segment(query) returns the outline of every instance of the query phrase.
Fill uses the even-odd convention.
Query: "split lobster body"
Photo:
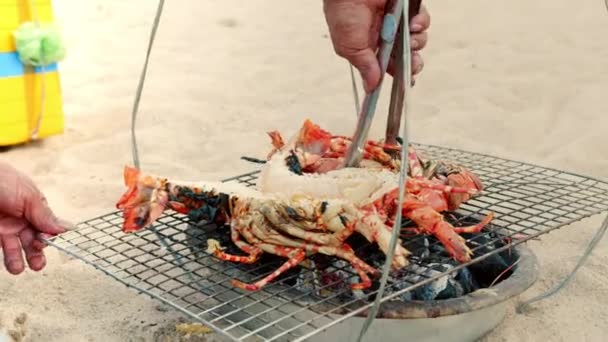
[[[238,184],[205,182],[191,183],[170,181],[164,178],[141,174],[137,169],[125,167],[125,183],[128,189],[116,205],[124,212],[124,232],[132,232],[145,228],[159,217],[164,210],[170,209],[189,215],[191,219],[217,222],[229,226],[231,241],[247,255],[228,255],[216,240],[208,240],[208,252],[223,260],[244,263],[255,263],[264,252],[288,258],[277,270],[254,284],[245,284],[235,280],[232,285],[249,290],[260,289],[282,273],[299,264],[309,256],[318,253],[338,257],[349,262],[361,278],[361,283],[352,285],[353,289],[365,289],[372,285],[370,277],[380,273],[357,256],[346,241],[352,234],[360,234],[387,254],[393,225],[398,210],[417,225],[412,228],[417,234],[431,234],[440,240],[454,259],[460,262],[469,262],[472,253],[459,233],[480,231],[492,218],[491,213],[479,224],[468,227],[454,227],[444,220],[441,212],[457,209],[461,204],[482,191],[482,184],[474,174],[462,167],[448,162],[422,160],[411,146],[408,152],[409,176],[402,206],[398,208],[398,171],[401,161],[385,151],[399,150],[399,146],[386,146],[380,142],[370,141],[366,143],[363,163],[361,168],[339,168],[350,142],[349,138],[333,135],[307,120],[297,134],[285,144],[280,132],[269,132],[274,148],[269,154],[255,189]],[[399,241],[391,263],[394,270],[408,266],[409,253]]]

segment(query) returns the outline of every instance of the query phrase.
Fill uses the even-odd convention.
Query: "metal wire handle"
[[[601,240],[608,229],[608,214],[594,236],[587,246],[584,253],[580,257],[577,264],[567,277],[558,285],[544,293],[526,301],[517,306],[516,311],[518,313],[523,313],[532,303],[546,299],[553,296],[568,285],[572,280],[577,272],[583,265]],[[605,8],[608,12],[608,0],[604,0]]]
[[[578,261],[576,266],[564,280],[558,285],[552,289],[544,293],[526,301],[518,305],[516,309],[517,313],[523,313],[532,303],[549,298],[557,293],[568,285],[572,280],[577,272],[584,264],[595,248],[601,240],[608,229],[608,215],[606,217],[598,230],[588,245],[585,251]]]
[[[385,262],[383,266],[379,289],[377,293],[372,307],[364,322],[357,340],[359,342],[361,341],[377,315],[385,289],[389,274],[399,235],[402,222],[402,210],[398,209],[396,217],[392,227],[391,238]],[[402,72],[405,83],[404,88],[411,88],[411,71],[412,67],[411,62],[411,48],[409,24],[409,17],[407,16],[410,7],[409,0],[403,1],[402,13],[400,22],[401,28],[401,35],[403,42],[402,56],[397,56],[397,58],[402,58],[403,64]],[[407,96],[410,92],[405,90],[403,101],[402,115],[401,119],[402,123],[402,138],[401,159],[399,181],[399,194],[397,204],[397,208],[401,208],[403,203],[408,172],[407,153],[409,145],[408,125],[406,125],[406,121],[408,106]]]
[[[132,111],[131,132],[132,155],[134,166],[140,170],[140,162],[135,132],[135,125],[140,101],[147,72],[148,63],[155,37],[160,21],[164,5],[164,0],[159,0],[157,10],[153,24],[143,67],[140,77]]]
[[[353,65],[349,63],[350,74],[351,78],[352,87],[354,98],[355,107],[355,111],[356,117],[358,117],[361,109],[360,108],[360,102],[357,85],[356,81],[355,76]]]

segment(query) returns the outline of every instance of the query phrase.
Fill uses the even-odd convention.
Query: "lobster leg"
[[[338,241],[343,242],[347,239],[354,233],[355,229],[355,224],[350,222],[345,223],[345,227],[341,232],[337,233],[336,234],[336,238]]]
[[[256,247],[254,247],[244,242],[240,239],[238,227],[232,225],[231,230],[231,238],[237,247],[249,255],[247,256],[241,256],[228,254],[222,251],[218,243],[212,242],[208,243],[209,247],[209,251],[213,253],[216,257],[222,260],[227,261],[240,263],[249,264],[256,262],[262,254],[262,250]]]
[[[470,233],[472,234],[480,232],[493,218],[493,213],[489,213],[480,223],[477,224],[465,227],[454,227],[454,231],[459,234],[466,233]]]
[[[492,218],[491,214],[480,223],[470,227],[466,227],[456,228],[444,220],[442,215],[424,202],[410,196],[404,204],[403,210],[402,214],[416,223],[418,227],[417,231],[423,233],[434,235],[443,245],[448,253],[457,261],[463,263],[471,260],[472,252],[468,247],[465,240],[457,232],[476,231],[480,231]]]
[[[361,279],[361,283],[352,284],[351,287],[354,290],[361,290],[369,288],[372,284],[371,280],[367,274],[377,275],[378,271],[357,257],[351,247],[345,244],[340,248],[336,248],[335,255],[349,262],[353,267],[358,274]]]
[[[453,227],[448,223],[444,221],[442,216],[431,208],[426,206],[425,207],[421,207],[411,210],[404,210],[403,215],[413,220],[417,225],[417,232],[425,234],[434,235],[443,245],[449,254],[455,259],[460,262],[469,262],[472,253],[466,244],[464,239],[454,231]]]
[[[294,248],[279,246],[265,243],[261,243],[256,246],[265,251],[276,255],[291,258],[276,270],[262,279],[252,284],[248,284],[237,280],[230,280],[235,287],[250,291],[256,291],[265,286],[286,271],[300,264],[306,258],[306,251],[315,252],[320,252],[329,255],[334,255],[347,261],[351,264],[361,278],[361,282],[350,286],[354,289],[365,289],[370,287],[372,283],[371,280],[367,274],[377,275],[377,270],[367,264],[356,256],[351,248],[345,244],[341,247],[321,246],[311,245],[307,244],[302,246],[302,248]]]
[[[231,280],[232,285],[238,288],[251,291],[256,291],[263,287],[272,281],[276,278],[281,274],[294,267],[301,263],[306,257],[306,253],[304,249],[286,248],[282,248],[280,249],[273,245],[268,245],[274,247],[275,250],[273,254],[276,254],[282,256],[289,257],[291,258],[287,261],[276,270],[262,279],[258,281],[253,284],[249,284],[239,281],[235,279]],[[281,251],[283,249],[286,251]]]
[[[462,187],[452,186],[427,180],[421,179],[410,179],[408,181],[410,186],[417,186],[421,188],[424,188],[441,191],[447,194],[458,193],[470,194],[472,195],[477,194],[477,190],[466,187]]]
[[[417,154],[415,150],[410,146],[408,149],[408,160],[410,168],[410,171],[411,177],[416,178],[423,178],[423,169]]]
[[[382,147],[379,147],[367,145],[362,153],[363,159],[368,160],[373,160],[378,162],[384,165],[389,165],[392,159],[390,155],[386,153]],[[338,151],[329,151],[323,154],[322,158],[327,158],[334,159],[341,158],[345,157],[345,151],[340,150]]]
[[[305,217],[299,216],[300,220],[295,220],[287,214],[281,213],[277,207],[262,207],[260,211],[273,227],[290,235],[301,239],[305,241],[320,245],[337,245],[341,242],[336,237],[334,233],[325,233],[309,231],[313,228],[323,229],[323,222],[314,222],[322,220],[311,217]],[[295,213],[296,209],[288,207],[291,211]]]
[[[484,227],[488,225],[493,218],[493,213],[489,213],[481,222],[474,225],[461,227],[453,227],[453,230],[458,234],[467,233],[472,234],[479,233]],[[417,227],[405,227],[400,229],[403,232],[416,232],[420,229]]]

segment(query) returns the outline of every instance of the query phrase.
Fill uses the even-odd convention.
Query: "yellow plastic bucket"
[[[38,118],[42,113],[42,118],[39,124],[37,135],[38,139],[63,133],[64,129],[64,117],[59,72],[56,64],[45,67],[43,75],[41,68],[28,67],[21,63],[17,54],[12,33],[24,22],[33,21],[31,5],[36,6],[36,13],[40,23],[49,23],[53,21],[53,14],[51,0],[0,0],[0,146],[5,146],[23,143],[32,140],[32,135],[38,125]],[[44,107],[41,112],[41,85],[42,77],[44,77]]]

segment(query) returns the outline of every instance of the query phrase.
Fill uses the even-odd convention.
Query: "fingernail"
[[[58,226],[64,230],[64,231],[68,231],[75,230],[77,227],[78,226],[66,220],[58,218],[57,221]]]
[[[410,28],[411,31],[416,32],[420,31],[422,30],[422,26],[419,24],[412,24]]]
[[[370,89],[372,88],[369,81],[364,78],[363,83],[364,92],[369,93],[374,89]]]
[[[43,233],[39,233],[38,236],[39,239],[46,240],[50,239],[55,236],[54,235]]]

